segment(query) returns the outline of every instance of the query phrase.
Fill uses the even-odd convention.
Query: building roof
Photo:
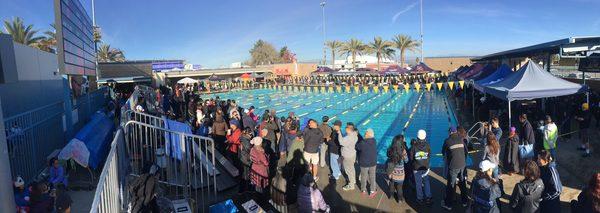
[[[99,78],[106,79],[128,77],[135,77],[139,76],[146,77],[152,77],[152,62],[144,62],[137,61],[133,62],[122,62],[116,63],[112,62],[108,63],[98,63],[99,74]]]
[[[508,58],[525,57],[530,56],[536,53],[547,52],[553,54],[559,53],[561,45],[580,43],[600,43],[600,36],[587,36],[585,37],[572,37],[538,44],[504,51],[482,56],[481,57],[473,58],[474,61],[489,60]]]

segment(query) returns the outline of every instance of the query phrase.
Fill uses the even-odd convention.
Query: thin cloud
[[[468,15],[484,17],[490,17],[511,16],[517,16],[517,13],[513,13],[502,10],[496,9],[492,9],[480,7],[466,7],[450,6],[445,8],[441,9],[442,12],[454,14],[459,15]]]
[[[417,2],[419,1],[415,2],[409,5],[403,9],[397,12],[392,18],[392,23],[395,23],[399,17],[401,15],[409,11],[416,6],[419,2]]]

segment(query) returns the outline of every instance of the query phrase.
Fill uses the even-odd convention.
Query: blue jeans
[[[341,176],[340,165],[338,161],[339,157],[339,155],[338,154],[330,153],[329,152],[330,156],[330,167],[332,171],[332,176],[337,180]]]
[[[426,172],[427,174],[427,170],[416,170],[418,171],[413,171],[413,172],[415,179],[415,186],[418,200],[422,200],[425,198],[430,198],[432,197],[430,189],[430,186],[429,175],[423,176]]]

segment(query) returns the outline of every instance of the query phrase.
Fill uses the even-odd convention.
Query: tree
[[[362,43],[362,41],[353,38],[346,42],[341,48],[341,50],[344,54],[353,56],[352,57],[352,61],[353,69],[356,69],[356,55],[360,55],[364,54],[368,52],[368,50],[367,46]]]
[[[335,59],[336,53],[340,51],[341,47],[343,46],[343,42],[338,41],[336,40],[332,40],[334,41],[329,41],[326,43],[327,47],[331,50],[332,58],[332,68],[335,69]]]
[[[97,54],[98,62],[123,62],[125,61],[125,57],[123,53],[120,49],[114,48],[107,44],[101,44],[99,48]]]
[[[369,45],[371,52],[375,53],[375,54],[377,58],[377,70],[380,71],[380,62],[382,58],[390,58],[392,57],[394,53],[394,49],[392,49],[392,45],[389,41],[385,41],[380,37],[379,36],[374,38],[374,39]]]
[[[253,45],[253,48],[249,51],[251,56],[250,64],[254,66],[259,65],[272,64],[278,61],[279,57],[279,55],[275,48],[271,44],[260,39]]]
[[[38,30],[33,30],[33,25],[29,25],[25,26],[22,19],[16,16],[12,21],[4,20],[4,27],[7,34],[10,34],[15,42],[30,46],[35,46],[37,42],[44,38],[41,36],[37,36]]]
[[[393,39],[394,47],[400,51],[400,55],[401,67],[404,67],[405,55],[406,51],[408,51],[415,52],[419,50],[417,49],[420,45],[421,44],[417,41],[412,39],[410,36],[398,34]]]
[[[281,48],[279,53],[280,61],[283,63],[291,63],[295,61],[295,59],[296,61],[295,54],[291,52],[287,46],[285,46]]]

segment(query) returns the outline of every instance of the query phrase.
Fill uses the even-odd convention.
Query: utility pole
[[[325,22],[325,7],[326,3],[325,0],[323,0],[320,4],[320,5],[322,8],[322,24],[323,42],[323,63],[321,64],[325,65],[326,63],[326,39]]]
[[[423,63],[424,63],[424,59],[423,44],[423,0],[420,0],[420,34],[421,46],[420,44],[421,50],[421,58],[420,62]]]

